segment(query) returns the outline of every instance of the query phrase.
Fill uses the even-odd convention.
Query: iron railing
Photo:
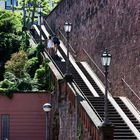
[[[140,101],[140,97],[138,95],[130,86],[125,80],[123,77],[122,79],[121,79],[130,90],[133,94],[133,96],[134,94],[136,98]]]

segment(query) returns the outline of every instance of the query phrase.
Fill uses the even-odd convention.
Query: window
[[[1,116],[2,122],[2,140],[8,140],[9,138],[9,115],[5,114]]]
[[[10,6],[18,6],[18,4],[17,0],[6,0],[5,3],[5,9],[10,10],[13,8]]]

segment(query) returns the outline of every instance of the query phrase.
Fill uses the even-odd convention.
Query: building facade
[[[8,0],[4,1],[6,0],[1,0],[0,3],[0,8],[4,10],[4,9],[11,10],[12,10],[12,7],[17,6],[18,6],[18,1],[16,0]]]
[[[44,103],[50,102],[50,97],[48,93],[15,93],[12,99],[10,99],[6,97],[1,95],[0,98],[0,107],[1,105],[0,112],[0,139],[3,140],[28,140],[44,140],[46,136],[46,113],[44,112],[42,107]]]

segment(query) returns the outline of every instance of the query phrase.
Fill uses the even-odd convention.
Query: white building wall
[[[4,0],[0,0],[0,9],[3,9],[1,10],[5,9],[5,1]]]

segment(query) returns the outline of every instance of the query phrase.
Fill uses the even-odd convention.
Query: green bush
[[[32,80],[29,74],[25,72],[24,75],[24,77],[18,79],[17,86],[18,90],[21,91],[32,91]]]
[[[12,97],[12,93],[15,91],[18,91],[17,85],[13,82],[9,81],[8,79],[4,79],[4,80],[0,82],[0,92],[4,93],[2,94],[9,97],[10,99]]]
[[[11,59],[10,60],[6,62],[5,66],[5,70],[10,72],[14,74],[17,78],[21,78],[24,77],[25,72],[24,68],[25,64],[27,61],[28,60],[27,57],[26,53],[24,51],[20,51],[17,53],[12,54]]]
[[[36,70],[39,66],[38,58],[36,57],[34,57],[30,59],[25,63],[25,71],[33,78]]]
[[[0,88],[0,93],[5,93],[7,90],[7,88]]]
[[[40,64],[40,68],[36,70],[35,77],[34,75],[34,80],[38,86],[38,89],[41,90],[49,90],[49,91],[53,90],[53,86],[51,78],[51,76],[48,64],[49,60],[46,60],[41,66]]]
[[[36,57],[37,50],[34,46],[34,48],[28,48],[26,52],[27,52],[28,59],[31,59],[32,57]]]
[[[45,68],[41,65],[39,69],[36,70],[34,79],[37,83],[39,91],[40,90],[44,89],[45,91],[46,87],[46,77]]]
[[[19,12],[18,14],[17,12],[13,13],[11,11],[5,10],[0,10],[0,31],[2,32],[13,33],[17,33],[21,32],[22,22],[21,23],[22,19],[22,18]]]
[[[14,83],[6,79],[4,79],[0,84],[1,88],[7,88],[7,89],[15,85],[14,84]]]
[[[29,84],[29,81],[26,81],[22,80],[18,85],[18,87],[17,85],[18,90],[23,91],[31,91],[32,90],[32,86],[30,82]]]
[[[16,80],[16,76],[12,73],[8,71],[9,72],[5,72],[4,77],[4,79],[6,79],[12,82],[15,82]]]

